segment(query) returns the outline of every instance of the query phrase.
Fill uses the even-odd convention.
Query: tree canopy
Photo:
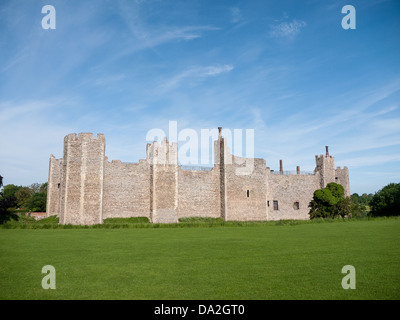
[[[309,213],[310,219],[317,218],[333,218],[339,216],[343,218],[350,215],[352,210],[352,203],[350,199],[344,197],[344,189],[342,185],[335,183],[329,183],[325,188],[316,190],[313,195],[313,199],[309,205],[310,209]]]
[[[17,219],[18,217],[15,213],[17,208],[22,208],[34,212],[46,212],[47,188],[47,183],[39,184],[40,183],[35,183],[30,186],[25,187],[21,186],[17,186],[13,184],[5,185],[0,193],[0,224],[11,219]],[[3,177],[0,176],[0,189],[3,185]]]
[[[372,198],[370,205],[371,207],[371,216],[400,216],[400,183],[390,183],[377,192]]]

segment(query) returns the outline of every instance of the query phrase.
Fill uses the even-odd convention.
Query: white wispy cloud
[[[279,24],[270,26],[270,30],[269,35],[272,37],[277,38],[281,37],[292,38],[299,34],[303,28],[307,25],[305,21],[299,20],[294,19],[293,21],[289,22],[283,22]]]
[[[203,80],[208,77],[216,76],[220,74],[232,71],[235,67],[229,64],[224,65],[215,65],[203,67],[192,67],[182,72],[163,82],[160,89],[166,90],[170,90],[175,88],[179,86],[185,79],[186,83],[189,81],[191,85],[195,85]]]
[[[230,8],[231,17],[231,21],[234,23],[235,23],[239,22],[243,20],[243,17],[240,9],[236,7],[231,7],[233,8]]]
[[[118,11],[122,20],[128,27],[132,36],[134,37],[135,41],[131,41],[125,46],[126,48],[117,55],[117,58],[145,49],[151,49],[170,42],[179,41],[187,41],[196,39],[202,37],[205,31],[210,31],[219,30],[219,28],[211,25],[187,25],[181,26],[159,25],[152,25],[147,22],[147,16],[142,12],[138,6],[134,7],[129,6],[125,3],[119,2],[120,10]]]
[[[117,74],[113,75],[109,75],[101,77],[99,77],[93,80],[93,85],[98,86],[104,86],[124,80],[126,77],[126,75],[124,74]]]

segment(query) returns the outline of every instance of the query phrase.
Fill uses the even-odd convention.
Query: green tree
[[[328,183],[326,187],[326,189],[330,190],[331,193],[334,198],[338,201],[343,198],[344,198],[344,189],[342,185],[335,183]]]
[[[47,194],[44,192],[36,192],[38,193],[34,193],[27,201],[26,205],[29,210],[33,212],[45,212],[46,210],[46,202]]]
[[[352,209],[352,217],[364,217],[368,215],[370,210],[369,207],[371,201],[373,196],[372,194],[367,194],[365,193],[361,195],[361,196],[354,192],[351,196],[352,204],[353,202]]]
[[[310,211],[309,210],[310,219],[317,218],[333,218],[337,216],[341,216],[343,218],[351,214],[352,207],[352,203],[350,198],[344,198],[344,188],[339,184],[333,183],[329,183],[325,188],[317,190],[313,193],[313,198],[309,205]]]
[[[372,198],[370,205],[371,207],[371,216],[400,216],[400,183],[390,183],[377,192]]]
[[[6,185],[0,193],[0,224],[2,224],[7,221],[11,219],[17,220],[19,217],[15,214],[9,211],[8,209],[13,206],[14,202],[14,197],[13,199],[14,194],[12,191],[12,187],[5,188],[7,187]],[[3,185],[3,178],[4,177],[0,176],[0,189]]]
[[[6,198],[9,204],[9,208],[12,207],[16,207],[18,203],[18,201],[16,195],[16,194],[21,187],[22,186],[17,186],[13,184],[9,184],[9,185],[4,186],[2,192],[2,197]]]
[[[41,192],[41,190],[42,184],[38,183],[34,183],[30,185],[29,187],[31,190],[33,195],[35,193]]]
[[[335,204],[333,208],[333,212],[337,215],[343,218],[347,216],[349,216],[353,217],[355,212],[357,212],[358,209],[358,205],[354,203],[353,202],[350,197],[345,197],[343,198],[342,198]]]
[[[32,190],[28,187],[21,187],[15,194],[15,196],[17,200],[17,206],[20,208],[26,206],[27,200],[33,195]]]

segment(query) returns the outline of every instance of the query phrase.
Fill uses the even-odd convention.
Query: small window
[[[247,198],[249,198],[250,191],[248,189],[247,192]]]
[[[60,183],[58,183],[58,188],[60,188]]]
[[[270,205],[269,201],[267,201],[267,207],[271,206]]]
[[[299,210],[299,202],[294,202],[293,208],[295,209],[293,210]]]
[[[279,210],[278,203],[278,201],[277,200],[273,200],[274,211],[275,210]]]

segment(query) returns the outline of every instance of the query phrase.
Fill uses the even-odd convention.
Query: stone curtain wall
[[[179,168],[178,175],[178,218],[187,217],[210,217],[215,218],[220,217],[220,189],[219,170],[214,168],[210,171],[201,171],[183,170]]]
[[[308,206],[310,201],[312,200],[314,191],[320,188],[320,177],[319,173],[312,175],[291,175],[277,174],[271,173],[267,168],[267,187],[268,191],[267,198],[267,220],[301,219],[309,219],[309,210]],[[274,210],[274,201],[278,201],[278,210]],[[298,201],[298,210],[295,204]]]
[[[103,219],[110,218],[145,217],[150,218],[150,165],[146,160],[142,160],[138,163],[123,163],[117,159],[110,162],[105,160],[104,175],[103,206]]]
[[[266,220],[266,181],[265,172],[266,164],[264,159],[249,159],[233,156],[232,157],[231,164],[225,164],[225,178],[226,210],[225,214],[227,220],[249,221],[254,220]],[[239,175],[237,169],[245,168],[246,160],[255,163],[252,171],[247,174]],[[247,162],[247,166],[251,166],[250,162]]]
[[[214,168],[210,171],[183,170],[178,164],[178,147],[176,142],[171,144],[166,140],[146,145],[146,159],[136,163],[123,163],[118,160],[108,161],[105,155],[105,135],[99,134],[95,138],[92,133],[70,134],[64,138],[63,159],[57,159],[51,155],[49,165],[47,216],[58,214],[61,224],[94,224],[101,223],[107,218],[148,217],[152,223],[176,223],[180,217],[220,217],[226,220],[248,221],[255,220],[308,219],[309,205],[315,190],[325,187],[329,182],[336,182],[343,185],[346,195],[350,196],[349,174],[348,167],[334,169],[334,158],[330,156],[327,149],[325,155],[316,156],[316,166],[314,174],[302,175],[298,166],[297,174],[284,174],[281,163],[280,174],[273,173],[266,166],[265,159],[252,159],[232,156],[221,135],[221,130],[218,140],[214,142]]]
[[[48,217],[54,215],[58,215],[60,211],[60,196],[62,175],[63,163],[63,159],[57,159],[51,154],[49,161],[49,171],[48,180],[47,197],[46,216]]]

